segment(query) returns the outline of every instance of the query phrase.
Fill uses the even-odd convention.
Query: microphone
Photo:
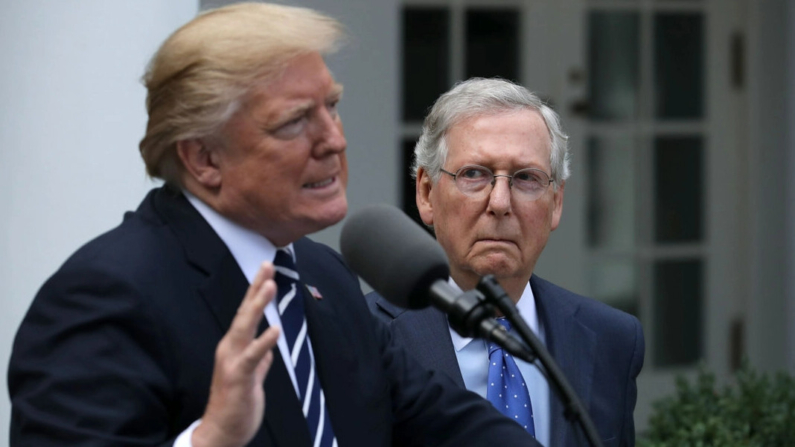
[[[433,283],[439,280],[447,281],[450,272],[446,255],[436,241],[396,207],[381,204],[367,207],[351,215],[343,226],[340,240],[341,252],[348,265],[369,284],[390,302],[403,308],[416,309],[427,307],[430,303],[430,290]],[[453,300],[453,296],[443,296],[441,300]]]
[[[436,241],[400,210],[395,207],[381,204],[367,207],[350,216],[343,227],[340,244],[343,257],[351,268],[391,303],[403,308],[420,309],[432,304],[448,315],[451,327],[464,337],[478,336],[499,344],[515,356],[525,359],[531,355],[522,343],[508,334],[494,318],[494,308],[478,290],[460,292],[448,284],[449,268],[446,255]]]

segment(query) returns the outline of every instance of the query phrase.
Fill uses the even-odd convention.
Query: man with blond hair
[[[244,446],[528,445],[532,440],[488,405],[439,376],[419,367],[408,354],[394,345],[386,328],[370,318],[356,279],[333,250],[303,237],[340,221],[346,213],[346,142],[337,108],[343,90],[329,72],[322,57],[334,49],[342,33],[338,22],[309,9],[253,3],[230,6],[203,13],[170,36],[152,59],[145,76],[149,122],[140,149],[149,174],[166,182],[149,193],[135,212],[128,213],[121,225],[80,248],[40,289],[17,334],[9,367],[8,384],[12,403],[11,446]]]

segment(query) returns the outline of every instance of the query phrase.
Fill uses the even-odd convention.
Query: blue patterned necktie
[[[532,405],[526,384],[513,357],[493,342],[489,342],[488,350],[489,354],[489,363],[487,398],[501,413],[523,426],[531,436],[535,437]],[[511,328],[510,324],[504,317],[496,320],[504,326],[508,332]]]
[[[337,444],[326,407],[324,395],[315,368],[314,356],[308,338],[302,289],[292,256],[285,249],[278,249],[274,260],[275,276],[278,291],[276,301],[281,320],[283,331],[292,357],[284,362],[290,361],[294,369],[303,413],[308,424],[313,446],[331,447]]]

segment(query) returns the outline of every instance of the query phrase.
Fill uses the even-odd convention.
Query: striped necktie
[[[325,400],[318,376],[316,375],[314,358],[307,332],[307,324],[304,311],[304,305],[302,289],[292,256],[284,249],[278,249],[274,260],[275,276],[278,291],[276,302],[281,319],[282,327],[290,353],[290,360],[294,370],[303,411],[314,447],[331,447],[337,444],[326,407]]]
[[[489,354],[489,362],[487,398],[501,413],[523,426],[531,436],[535,437],[532,405],[526,384],[513,357],[493,342],[489,342],[488,350]],[[510,323],[503,317],[496,320],[503,325],[507,331],[510,331]]]

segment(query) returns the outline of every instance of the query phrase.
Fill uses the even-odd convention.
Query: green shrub
[[[772,377],[754,372],[746,361],[735,377],[735,385],[716,389],[715,375],[702,369],[693,385],[681,377],[677,378],[677,393],[654,403],[654,412],[650,418],[648,431],[638,439],[638,445],[644,447],[758,446],[762,447],[795,446],[795,381],[791,376],[781,373]]]

